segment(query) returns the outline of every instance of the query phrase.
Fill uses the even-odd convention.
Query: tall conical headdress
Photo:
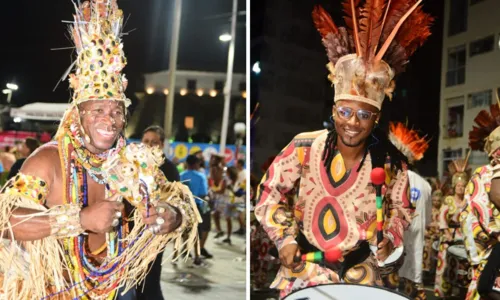
[[[125,76],[121,73],[127,62],[123,49],[123,44],[121,40],[123,17],[123,12],[118,7],[116,0],[91,0],[81,3],[78,8],[75,3],[76,14],[74,16],[74,22],[70,27],[70,33],[76,48],[77,58],[74,63],[75,67],[75,73],[70,75],[70,87],[74,90],[72,103],[77,104],[91,100],[108,100],[123,101],[126,107],[131,103],[124,93],[128,84]]]
[[[430,35],[430,26],[433,18],[422,11],[420,6],[421,0],[344,0],[343,5],[347,29],[342,27],[337,28],[332,19],[321,6],[316,6],[312,14],[315,25],[322,37],[330,62],[328,66],[330,73],[329,78],[335,86],[335,94],[334,101],[345,100],[353,100],[367,103],[380,109],[386,94],[391,99],[394,87],[393,76],[402,71],[409,58],[415,51]]]
[[[452,187],[454,188],[458,182],[464,182],[466,185],[470,177],[470,169],[468,169],[468,161],[471,153],[470,149],[467,153],[467,154],[465,159],[457,159],[448,164],[448,170],[450,174],[452,177]]]

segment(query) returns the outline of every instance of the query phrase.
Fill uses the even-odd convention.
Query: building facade
[[[176,74],[176,84],[174,102],[172,126],[173,130],[173,139],[177,141],[191,141],[203,143],[219,143],[224,103],[224,89],[226,77],[226,73],[178,70]],[[153,124],[163,126],[165,111],[169,92],[169,70],[144,75],[144,92],[135,94],[140,99],[127,128],[127,136],[131,138],[138,138],[144,129]],[[246,78],[245,74],[234,73],[231,95],[227,143],[234,143],[235,137],[233,127],[236,122],[246,122]]]
[[[445,0],[444,29],[442,55],[441,89],[440,100],[440,129],[438,155],[438,171],[441,176],[446,172],[448,163],[454,159],[466,156],[468,149],[468,135],[474,124],[474,118],[483,109],[489,110],[490,104],[496,103],[496,94],[500,87],[500,19],[498,15],[500,8],[500,0]],[[488,162],[487,156],[481,151],[472,151],[469,161],[472,169]]]
[[[251,63],[259,63],[260,71],[257,75],[253,68],[251,80],[251,101],[260,103],[259,120],[255,127],[251,144],[251,158],[253,162],[252,169],[258,172],[262,164],[271,156],[275,156],[292,140],[294,136],[302,132],[323,129],[323,123],[331,113],[331,106],[333,102],[333,90],[327,79],[328,72],[326,68],[328,60],[321,42],[321,37],[315,29],[311,15],[313,4],[307,1],[294,1],[292,6],[291,1],[279,0],[268,1],[252,0],[252,28]],[[325,99],[332,99],[328,107],[325,107]]]

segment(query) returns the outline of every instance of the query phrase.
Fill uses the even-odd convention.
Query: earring
[[[330,119],[331,123],[335,123],[333,116],[332,114],[329,119]]]
[[[90,140],[90,138],[86,133],[84,136],[86,142],[88,143],[92,142]]]

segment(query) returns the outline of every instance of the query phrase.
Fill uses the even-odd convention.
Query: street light
[[[204,94],[204,90],[202,89],[198,89],[196,93],[199,97],[202,97]]]
[[[232,40],[232,36],[228,33],[225,33],[219,36],[219,40],[223,42],[228,42]]]
[[[153,94],[155,91],[156,90],[152,87],[149,87],[146,89],[146,93],[149,95]]]
[[[168,95],[169,94],[169,90],[167,88],[163,90],[164,95]]]
[[[188,93],[187,89],[183,88],[180,90],[180,95],[183,96],[184,96]]]
[[[260,62],[256,62],[256,64],[255,62],[252,68],[252,71],[256,74],[260,74],[261,70],[260,66]]]
[[[242,122],[238,122],[236,123],[235,123],[233,128],[236,136],[236,142],[235,161],[239,160],[238,159],[238,155],[240,151],[240,148],[243,143],[243,139],[245,136],[246,128],[246,124]]]
[[[18,86],[15,84],[11,83],[7,83],[7,85],[6,85],[8,89],[15,91],[19,90],[18,89]]]
[[[217,95],[217,91],[215,90],[211,90],[209,93],[210,96],[212,97],[216,97]]]

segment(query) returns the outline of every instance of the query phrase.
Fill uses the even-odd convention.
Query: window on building
[[[216,89],[214,90],[221,91],[224,89],[224,81],[216,81],[215,84],[214,88]]]
[[[468,6],[468,0],[455,0],[451,2],[449,15],[448,30],[448,36],[452,36],[467,30]]]
[[[492,91],[490,90],[485,90],[487,91],[483,91],[469,94],[468,97],[468,106],[467,104],[468,109],[474,108],[477,107],[489,107],[492,101],[491,102],[492,96]]]
[[[449,162],[450,163],[455,160],[458,159],[462,158],[462,148],[457,148],[459,149],[447,149],[443,150],[443,161],[442,159],[443,166],[443,170],[445,174],[446,172],[447,174]]]
[[[190,79],[187,82],[187,89],[192,91],[195,90],[196,90],[197,82],[196,80]]]
[[[462,137],[463,135],[464,108],[464,103],[463,105],[464,100],[462,96],[461,97],[451,98],[446,100],[447,104],[446,127],[446,136],[449,138]]]
[[[446,82],[446,86],[452,86],[465,83],[466,54],[465,45],[461,45],[459,46],[448,49],[448,58],[447,67]]]
[[[470,57],[484,53],[493,51],[494,45],[494,41],[495,39],[493,35],[487,37],[476,40],[470,43],[469,53]]]
[[[483,0],[469,0],[471,1],[470,4],[471,5],[472,5],[485,1]]]

